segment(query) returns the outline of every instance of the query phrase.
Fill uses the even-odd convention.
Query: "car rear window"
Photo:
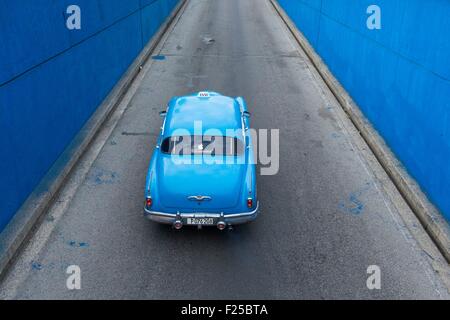
[[[235,137],[219,136],[199,136],[174,136],[166,138],[161,145],[161,151],[166,154],[179,155],[201,155],[224,156],[237,156],[243,154],[244,146],[241,140]]]

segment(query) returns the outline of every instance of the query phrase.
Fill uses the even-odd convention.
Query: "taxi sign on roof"
[[[199,98],[208,98],[210,97],[210,93],[209,92],[205,92],[205,91],[203,92],[199,92],[198,95]]]

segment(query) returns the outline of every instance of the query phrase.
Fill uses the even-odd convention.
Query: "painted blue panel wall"
[[[179,0],[61,0],[57,1],[39,0],[0,0],[0,195],[0,231],[4,228],[16,211],[84,124],[100,104],[177,4]],[[79,5],[81,9],[82,29],[78,31],[71,31],[66,28],[66,8],[72,4]]]
[[[307,0],[279,0],[280,4],[305,35],[336,77],[350,94],[402,162],[411,175],[416,179],[432,201],[437,205],[446,217],[450,220],[450,31],[450,0],[444,0]],[[369,30],[366,25],[368,15],[365,10],[374,3],[381,8],[382,30]]]

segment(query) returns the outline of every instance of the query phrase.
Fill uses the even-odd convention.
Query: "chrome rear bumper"
[[[246,223],[250,222],[256,219],[258,215],[259,211],[259,201],[256,207],[253,211],[249,212],[237,213],[230,214],[214,213],[176,213],[178,214],[152,211],[144,209],[144,216],[148,219],[152,221],[164,224],[173,224],[177,221],[182,221],[188,218],[215,218],[219,222],[223,222],[229,225],[234,225]]]

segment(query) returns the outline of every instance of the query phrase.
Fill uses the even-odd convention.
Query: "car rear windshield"
[[[235,137],[219,136],[173,136],[165,139],[161,146],[161,151],[166,154],[179,155],[201,155],[224,156],[237,156],[243,154],[244,148],[242,141]]]

